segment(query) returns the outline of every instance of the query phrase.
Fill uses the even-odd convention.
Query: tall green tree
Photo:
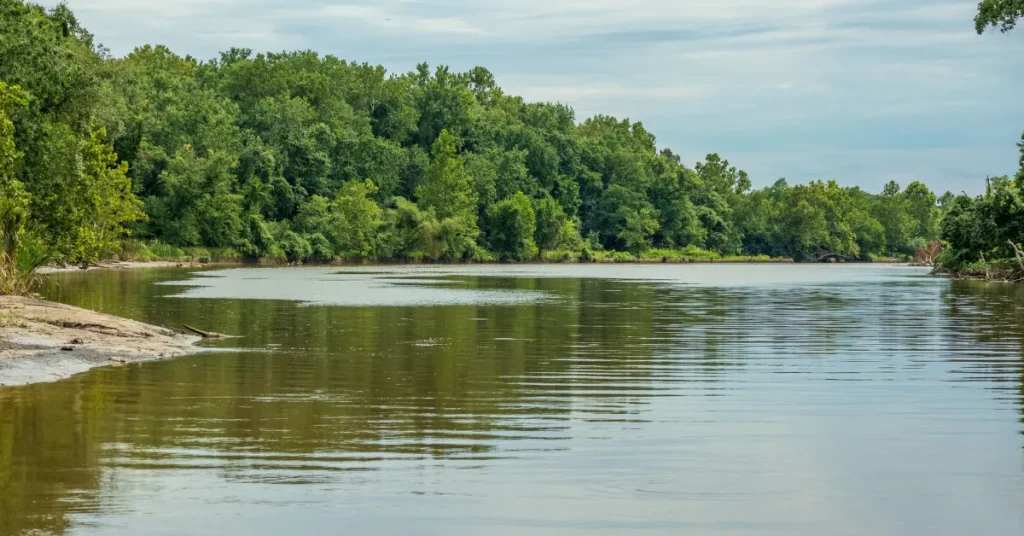
[[[229,247],[237,245],[243,231],[242,210],[243,197],[236,192],[234,169],[236,162],[229,154],[219,151],[211,151],[200,155],[191,145],[186,145],[177,151],[157,180],[152,195],[145,200],[146,211],[150,216],[150,228],[152,233],[168,243],[179,246]]]
[[[443,129],[432,147],[432,161],[426,173],[423,183],[417,188],[416,193],[420,206],[433,212],[439,222],[438,233],[446,245],[446,255],[451,258],[468,258],[474,254],[479,233],[476,210],[476,192],[466,171],[464,159],[457,155],[454,135]]]
[[[146,215],[142,210],[143,203],[132,193],[131,182],[127,175],[128,165],[124,162],[119,162],[113,148],[106,144],[106,130],[98,127],[83,146],[83,160],[85,167],[80,180],[69,184],[62,192],[58,220],[67,224],[60,243],[64,247],[61,251],[68,260],[77,263],[96,262],[105,253],[116,251],[120,238],[129,234],[129,224],[146,219]]]
[[[333,221],[332,235],[338,251],[358,258],[375,258],[378,229],[383,225],[383,211],[372,199],[378,189],[370,179],[362,182],[354,181],[346,184],[331,206]]]
[[[7,263],[12,261],[16,253],[22,231],[25,225],[30,198],[17,174],[22,155],[17,149],[14,142],[14,126],[7,114],[6,110],[26,104],[18,86],[11,87],[0,81],[0,263]]]
[[[534,236],[536,229],[536,216],[529,198],[520,191],[494,205],[488,211],[490,226],[489,240],[492,248],[505,260],[527,260],[536,256],[537,250],[534,240]]]

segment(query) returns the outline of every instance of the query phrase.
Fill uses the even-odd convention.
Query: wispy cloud
[[[431,16],[416,16],[406,12],[403,6],[407,7],[418,3],[406,1],[402,2],[377,2],[365,4],[328,4],[311,7],[280,8],[275,10],[275,18],[281,20],[314,21],[319,24],[364,25],[382,30],[413,32],[487,35],[487,31],[480,27],[474,26],[458,16],[435,17]]]

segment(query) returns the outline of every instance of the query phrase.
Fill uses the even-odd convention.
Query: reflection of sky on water
[[[897,282],[923,278],[929,270],[894,266],[847,265],[843,266],[801,266],[798,270],[791,265],[759,265],[755,268],[744,264],[647,265],[589,265],[568,264],[564,265],[515,265],[385,266],[371,268],[322,267],[302,268],[242,268],[201,272],[186,280],[165,282],[161,284],[188,287],[173,297],[212,299],[259,299],[296,301],[311,305],[364,306],[512,305],[533,303],[550,297],[543,292],[529,290],[464,288],[459,278],[472,277],[517,278],[581,278],[641,282],[658,285],[675,285],[709,287],[788,287],[871,282]],[[621,289],[611,289],[607,292],[621,292]]]
[[[500,290],[459,288],[458,282],[433,279],[396,277],[387,273],[375,274],[363,272],[344,273],[335,268],[276,268],[272,269],[242,268],[201,273],[189,280],[163,283],[190,287],[173,297],[211,299],[249,299],[297,301],[308,305],[357,306],[437,306],[460,305],[511,305],[533,303],[546,298],[545,293],[525,290]]]

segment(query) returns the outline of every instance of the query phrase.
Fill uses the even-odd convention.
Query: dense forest
[[[423,64],[403,75],[309,51],[259,54],[234,48],[207,62],[180,56],[163,46],[143,46],[124,57],[111,57],[62,5],[50,10],[18,0],[0,0],[0,219],[4,265],[23,266],[53,261],[85,264],[109,256],[173,256],[188,251],[221,258],[324,262],[340,259],[405,260],[548,260],[716,258],[741,255],[789,258],[799,261],[858,260],[938,253],[940,235],[953,247],[952,260],[959,266],[1002,254],[1023,234],[1017,223],[1024,177],[992,179],[987,193],[976,199],[935,194],[923,183],[888,184],[878,194],[824,180],[795,185],[782,180],[755,191],[748,175],[715,153],[690,167],[637,122],[601,115],[580,121],[567,104],[530,103],[502,91],[491,72],[481,67],[462,73]],[[978,28],[1012,25],[1013,17],[993,11],[986,20],[983,2]],[[1010,210],[1014,224],[1008,226],[990,211]],[[1001,226],[996,234],[979,222]]]

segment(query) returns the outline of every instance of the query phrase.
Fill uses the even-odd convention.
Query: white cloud
[[[710,93],[710,87],[695,85],[648,87],[614,82],[606,83],[584,83],[568,85],[546,84],[531,84],[516,86],[516,93],[529,101],[551,101],[562,102],[591,101],[597,99],[616,99],[678,101],[704,98]]]
[[[308,8],[281,8],[275,10],[275,17],[281,20],[314,21],[318,23],[359,24],[386,30],[438,33],[485,35],[487,32],[470,24],[458,17],[417,17],[402,13],[398,6],[414,2],[376,2],[372,4],[330,4]]]

